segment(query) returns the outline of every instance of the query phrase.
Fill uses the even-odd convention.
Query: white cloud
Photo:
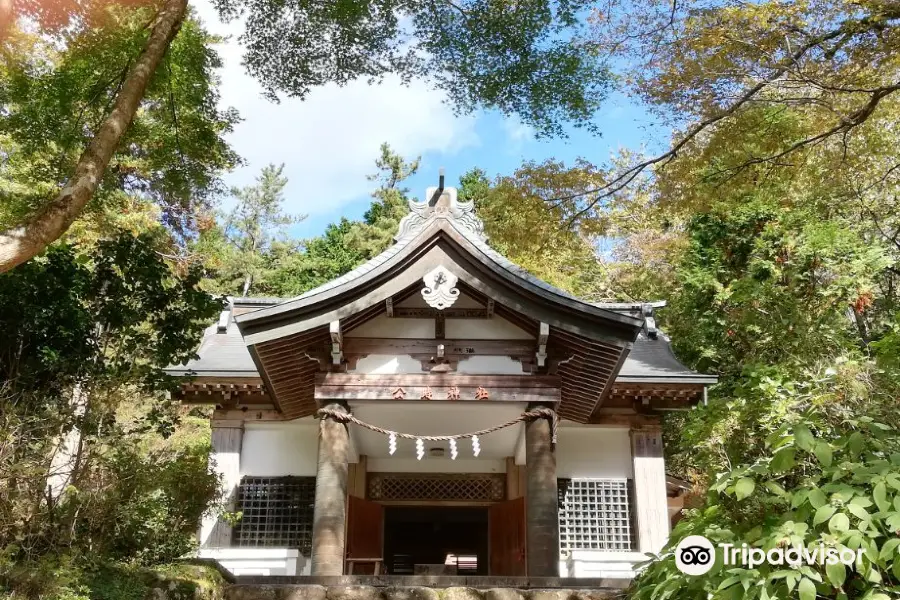
[[[221,105],[237,108],[243,118],[228,140],[248,164],[225,178],[230,185],[245,185],[252,182],[263,166],[269,163],[284,163],[288,181],[286,209],[291,212],[317,214],[338,212],[342,205],[368,195],[373,185],[364,177],[372,173],[381,142],[388,142],[401,155],[409,157],[429,153],[453,154],[478,143],[474,117],[456,117],[449,106],[442,102],[442,94],[420,81],[404,87],[397,78],[390,78],[378,86],[359,80],[342,88],[330,85],[314,90],[305,101],[284,98],[279,105],[262,98],[262,87],[245,72],[241,64],[242,50],[233,38],[218,48],[225,64],[222,70]],[[197,10],[211,32],[233,36],[240,29],[232,24],[222,26],[208,2],[201,2]]]
[[[525,142],[534,139],[535,133],[534,127],[522,122],[520,118],[516,116],[504,118],[503,125],[504,131],[510,143],[520,146]]]

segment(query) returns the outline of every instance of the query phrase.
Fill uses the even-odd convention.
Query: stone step
[[[462,586],[438,587],[419,585],[406,586],[346,585],[324,585],[289,583],[245,583],[239,578],[239,582],[226,587],[225,600],[606,600],[624,597],[623,582],[604,580],[613,586],[590,586],[586,580],[576,588],[562,588],[466,587]],[[268,576],[267,580],[276,579]]]

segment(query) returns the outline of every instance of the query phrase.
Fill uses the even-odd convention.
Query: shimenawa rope
[[[445,441],[463,439],[486,435],[514,425],[523,421],[529,421],[544,417],[551,421],[551,440],[554,445],[557,441],[558,417],[556,412],[549,408],[539,407],[523,413],[513,420],[488,428],[473,432],[459,434],[434,436],[424,435],[419,435],[393,431],[362,421],[350,413],[324,408],[317,410],[317,418],[329,417],[336,421],[344,423],[352,423],[375,432],[411,440],[436,441]]]

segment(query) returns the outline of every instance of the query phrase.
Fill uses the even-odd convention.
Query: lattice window
[[[455,501],[499,501],[505,499],[505,476],[490,474],[457,475],[453,474],[370,474],[368,478],[368,497],[373,500],[392,501],[428,501],[432,500]]]
[[[630,551],[634,549],[630,486],[629,481],[625,479],[560,479],[558,483],[559,505],[559,538],[561,551],[584,550],[615,551]]]
[[[242,517],[233,530],[233,545],[245,547],[277,547],[298,548],[304,556],[309,556],[311,552],[315,491],[315,477],[244,477],[241,481],[237,495],[236,510],[242,512]]]

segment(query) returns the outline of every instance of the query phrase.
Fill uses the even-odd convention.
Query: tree
[[[163,395],[175,382],[161,371],[165,366],[191,359],[207,324],[222,309],[222,303],[199,289],[201,274],[198,267],[178,276],[154,249],[154,241],[125,234],[82,250],[70,244],[57,244],[39,258],[10,273],[0,275],[0,298],[7,307],[0,320],[4,335],[0,341],[0,440],[0,545],[5,549],[0,562],[0,583],[16,576],[17,566],[74,555],[74,560],[162,560],[179,556],[190,549],[196,523],[215,494],[216,481],[206,468],[208,441],[196,436],[169,441],[177,415],[174,404]],[[57,498],[44,493],[59,440],[75,427],[81,435],[69,465],[68,489]],[[76,410],[71,401],[74,389],[84,397],[83,410]]]
[[[74,169],[72,176],[56,197],[25,223],[0,233],[0,272],[4,272],[37,255],[67,230],[83,210],[94,195],[113,155],[131,123],[144,96],[146,89],[183,21],[187,8],[187,0],[168,0],[157,15],[143,50],[123,80],[110,112],[98,128]]]
[[[158,249],[171,254],[196,227],[195,219],[221,191],[220,173],[233,167],[239,159],[223,139],[237,119],[234,111],[219,109],[216,70],[222,63],[209,46],[217,40],[206,33],[194,18],[186,20],[166,56],[162,70],[150,81],[142,107],[98,183],[94,199],[75,228],[74,237],[81,240],[115,236],[122,228],[137,233],[160,223],[173,235],[172,240]],[[10,227],[39,213],[75,166],[97,123],[102,122],[130,61],[143,42],[149,10],[131,11],[112,8],[105,14],[110,23],[67,39],[62,49],[51,38],[18,34],[5,41],[8,51],[0,67],[0,104],[5,112],[0,127],[4,158],[0,168],[0,227]]]
[[[633,597],[637,600],[679,597],[691,600],[798,598],[802,600],[865,598],[883,600],[895,597],[900,584],[900,554],[897,533],[900,523],[900,442],[895,411],[886,389],[875,390],[869,378],[873,373],[862,364],[845,361],[822,372],[808,372],[804,384],[772,385],[767,395],[774,408],[783,415],[766,438],[764,451],[754,460],[751,456],[722,474],[711,486],[705,507],[694,509],[675,528],[663,553],[635,580]],[[767,551],[794,547],[863,550],[862,558],[851,567],[825,563],[792,567],[763,564],[753,568],[745,565],[725,566],[719,549],[712,571],[700,577],[687,576],[676,569],[673,551],[678,542],[689,535],[703,535],[714,543],[749,544]]]
[[[224,217],[221,230],[213,234],[206,231],[205,235],[217,235],[224,244],[221,251],[219,280],[236,278],[242,280],[239,288],[242,296],[247,296],[254,281],[260,278],[278,233],[283,231],[284,227],[302,220],[305,216],[296,217],[282,212],[284,189],[289,181],[283,175],[284,165],[271,165],[264,167],[255,185],[239,188],[233,188],[231,192],[238,204]],[[238,288],[226,285],[222,292],[235,292]]]
[[[571,168],[553,159],[541,163],[527,162],[510,175],[489,179],[482,170],[474,169],[462,177],[460,198],[474,201],[479,215],[484,222],[489,244],[506,257],[541,278],[563,289],[592,300],[632,301],[645,299],[661,291],[670,247],[667,233],[658,231],[659,210],[653,207],[647,193],[636,193],[629,197],[621,195],[582,213],[578,201],[552,201],[556,197],[572,195],[594,186],[605,177],[606,172],[585,160],[579,160]],[[655,283],[651,285],[641,280],[651,269]],[[657,251],[650,242],[666,240]]]
[[[312,88],[329,83],[343,84],[361,77],[377,81],[392,73],[406,80],[424,77],[448,94],[448,101],[464,112],[482,106],[517,115],[544,134],[560,134],[563,121],[587,127],[609,84],[605,66],[584,49],[580,34],[586,3],[547,0],[511,5],[485,0],[469,0],[459,3],[429,0],[349,3],[338,0],[288,5],[260,0],[225,1],[217,3],[220,11],[226,18],[246,14],[246,30],[242,40],[247,47],[246,66],[263,84],[274,99],[279,92],[303,98]],[[60,193],[25,222],[0,234],[0,271],[5,271],[31,258],[67,230],[93,196],[111,158],[136,113],[147,88],[186,15],[186,0],[166,0],[159,9],[141,50],[115,93],[111,111],[99,126]],[[84,33],[93,22],[82,16],[101,12],[93,2],[45,6],[41,3],[24,3],[21,16],[60,22],[56,30],[67,39]]]
[[[900,77],[895,62],[900,9],[896,3],[788,2],[765,1],[749,4],[733,0],[715,3],[648,0],[640,2],[616,2],[595,13],[592,41],[595,51],[621,66],[625,88],[645,101],[676,132],[668,149],[656,155],[637,157],[616,169],[603,182],[568,199],[579,198],[585,208],[625,190],[645,170],[671,167],[694,146],[704,146],[707,136],[720,133],[737,138],[751,113],[759,128],[776,127],[786,111],[802,116],[791,135],[773,137],[761,146],[747,145],[725,158],[707,175],[727,178],[760,164],[770,171],[817,163],[823,154],[830,155],[829,161],[840,165],[848,154],[858,156],[872,134],[895,120]],[[883,147],[887,154],[878,156],[870,146],[868,185],[894,178],[899,160],[895,145]]]
[[[373,181],[379,181],[379,186],[372,194],[374,199],[361,221],[353,221],[343,218],[337,223],[328,225],[323,235],[303,242],[299,250],[289,243],[274,245],[266,281],[259,288],[272,295],[281,296],[297,295],[340,276],[380,253],[392,244],[400,221],[408,212],[408,189],[400,187],[401,183],[417,171],[419,159],[407,162],[384,143],[375,164],[380,172],[368,178]]]

